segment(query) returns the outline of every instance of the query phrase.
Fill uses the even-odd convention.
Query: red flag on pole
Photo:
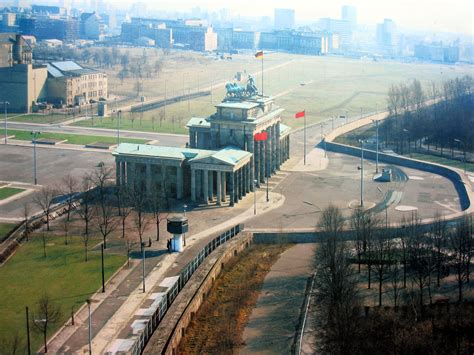
[[[298,118],[305,117],[305,110],[299,112],[298,111],[295,115],[296,120]]]
[[[265,132],[257,133],[254,135],[254,140],[257,141],[266,141],[268,137],[268,136],[267,132],[263,131]]]

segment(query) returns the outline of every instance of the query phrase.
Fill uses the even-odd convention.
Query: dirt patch
[[[243,345],[242,336],[243,330],[256,303],[265,277],[282,252],[287,249],[290,245],[253,245],[226,265],[225,269],[211,290],[209,296],[188,328],[177,352],[183,354],[210,353],[234,353]]]

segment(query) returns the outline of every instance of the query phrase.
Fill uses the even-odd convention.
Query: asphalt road
[[[8,122],[8,129],[27,130],[38,130],[43,132],[58,133],[85,135],[93,135],[109,137],[117,137],[117,131],[115,130],[98,128],[82,127],[58,124],[44,124],[22,123]],[[142,139],[158,141],[158,144],[165,146],[179,147],[185,145],[188,140],[188,136],[184,135],[160,133],[120,130],[120,137]]]

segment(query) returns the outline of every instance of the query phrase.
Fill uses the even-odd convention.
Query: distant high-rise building
[[[321,30],[329,32],[339,39],[338,41],[339,43],[337,47],[341,49],[347,49],[351,44],[352,38],[352,34],[351,23],[346,20],[341,20],[329,18],[321,18],[319,21],[319,26]]]
[[[380,24],[377,24],[377,30],[376,35],[377,45],[382,49],[391,53],[395,48],[397,44],[397,31],[396,24],[390,19],[384,19],[384,22]]]
[[[291,29],[295,28],[295,10],[293,9],[275,9],[274,12],[274,28],[278,30]]]
[[[350,6],[344,5],[346,6],[342,6],[342,12],[341,16],[342,20],[349,21],[353,29],[356,27],[357,23],[357,10],[354,6]]]

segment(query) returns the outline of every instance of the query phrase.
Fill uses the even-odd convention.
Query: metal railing
[[[155,306],[156,308],[152,315],[149,319],[145,320],[146,325],[139,334],[129,351],[131,354],[136,355],[141,354],[151,336],[162,320],[175,299],[197,269],[206,258],[208,256],[218,247],[224,244],[243,230],[243,225],[239,224],[221,234],[209,242],[180,272],[176,281],[167,291],[162,299]]]

